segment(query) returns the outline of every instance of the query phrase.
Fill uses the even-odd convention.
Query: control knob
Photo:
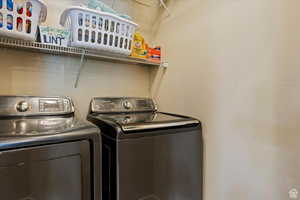
[[[29,103],[25,101],[20,101],[18,104],[17,102],[16,109],[18,112],[25,112],[29,110]]]
[[[128,110],[132,109],[133,106],[132,105],[129,101],[124,101],[123,103],[123,107]]]

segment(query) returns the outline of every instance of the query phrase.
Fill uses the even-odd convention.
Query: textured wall
[[[0,49],[0,58],[1,62],[0,69],[0,94],[23,95],[53,95],[51,96],[64,95],[71,96],[75,102],[82,115],[85,116],[88,109],[90,99],[95,96],[148,96],[149,86],[149,68],[136,65],[117,64],[106,62],[102,62],[91,60],[87,61],[81,75],[78,88],[74,89],[74,85],[78,71],[80,59],[78,58],[51,56],[41,54],[27,53]]]
[[[166,56],[170,65],[164,77],[158,97],[159,103],[163,110],[177,112],[198,117],[204,123],[205,151],[205,200],[281,200],[288,199],[288,191],[294,187],[300,190],[300,161],[299,157],[300,125],[300,80],[299,37],[300,33],[299,14],[300,1],[293,0],[171,0],[169,5],[172,14],[169,18],[163,15],[155,30],[157,43],[162,43],[166,50]]]

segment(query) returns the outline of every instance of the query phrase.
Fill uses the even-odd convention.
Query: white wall
[[[172,0],[169,5],[172,14],[169,18],[164,14],[154,30],[156,43],[162,44],[166,52],[165,56],[170,65],[165,75],[157,97],[162,110],[195,116],[203,122],[204,128],[205,150],[205,200],[279,200],[288,199],[288,191],[292,188],[300,189],[300,161],[299,157],[300,125],[300,78],[299,58],[300,48],[299,37],[300,33],[299,12],[300,2],[295,0]]]
[[[117,64],[92,60],[88,60],[85,65],[80,78],[78,88],[74,88],[74,85],[79,67],[80,58],[52,56],[19,51],[7,50],[0,49],[0,56],[1,63],[0,68],[0,94],[23,95],[39,95],[62,96],[66,95],[72,97],[81,114],[85,117],[88,110],[89,103],[92,97],[99,96],[148,96],[149,90],[149,68],[136,65]]]

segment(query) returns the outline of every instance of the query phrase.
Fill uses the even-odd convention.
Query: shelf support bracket
[[[83,50],[81,56],[79,69],[77,74],[75,83],[74,87],[77,88],[79,83],[79,80],[83,70],[84,64],[84,59],[86,52],[87,51]]]
[[[160,87],[162,83],[163,79],[168,67],[168,63],[166,62],[162,62],[160,66],[161,67],[156,68],[151,72],[150,79],[150,89],[149,87],[150,96],[151,98],[156,99],[156,98],[158,95]]]

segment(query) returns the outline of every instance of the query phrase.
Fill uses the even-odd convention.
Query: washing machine
[[[95,98],[91,100],[89,114],[87,119],[96,125],[101,129],[102,141],[102,200],[202,200],[202,188],[203,144],[201,124],[199,120],[189,117],[174,114],[159,112],[155,103],[152,99],[146,98],[138,98],[117,97],[113,98]]]
[[[100,163],[101,153],[101,139],[99,136],[99,129],[90,124],[80,119],[75,111],[74,106],[71,99],[66,97],[44,97],[22,96],[0,96],[0,189],[1,199],[12,200],[100,200],[101,184],[101,167]]]

